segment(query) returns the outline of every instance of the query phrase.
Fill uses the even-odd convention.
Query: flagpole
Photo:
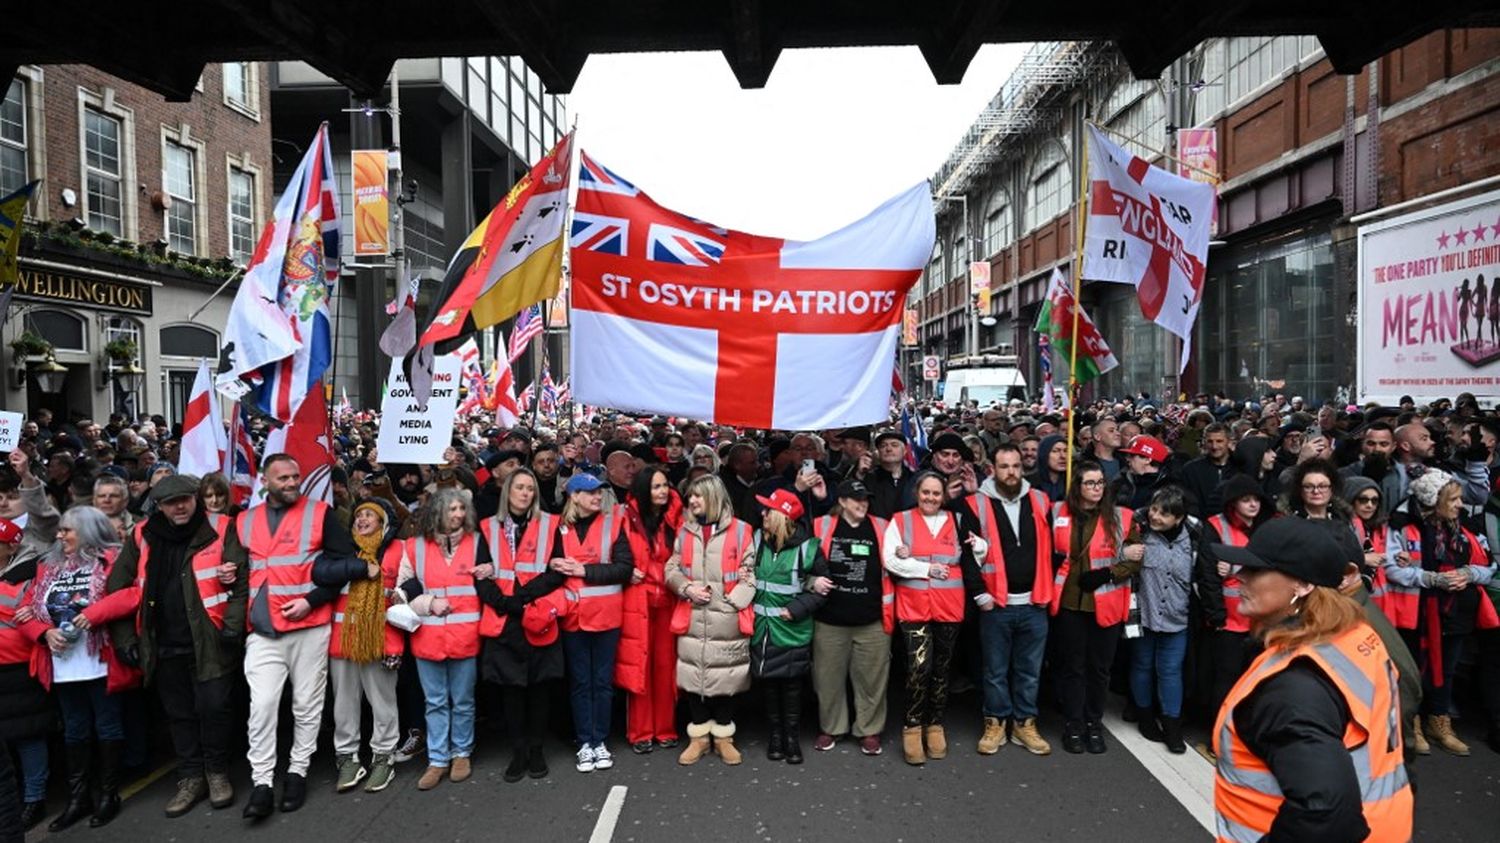
[[[1080,296],[1085,242],[1085,232],[1088,216],[1089,166],[1087,131],[1083,135],[1083,150],[1076,230],[1076,250],[1071,282],[1073,303],[1070,350],[1069,348],[1069,400],[1067,434],[1066,488],[1071,490],[1079,404],[1078,397],[1079,388],[1076,377],[1078,339],[1082,305]]]
[[[540,344],[540,352],[535,354],[536,362],[536,372],[533,379],[532,432],[534,437],[538,424],[542,389],[540,381],[546,366],[546,337],[549,321],[551,299],[542,301],[539,311],[539,317],[542,321],[542,329],[533,340]]]

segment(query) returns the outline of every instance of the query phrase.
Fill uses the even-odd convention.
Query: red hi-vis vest
[[[499,515],[487,519],[481,524],[480,531],[487,543],[495,572],[494,579],[497,587],[507,598],[513,594],[518,586],[524,585],[545,571],[552,556],[552,543],[557,522],[557,516],[540,511],[528,524],[517,540],[514,552],[505,533],[504,523]],[[509,617],[484,604],[481,609],[480,635],[484,637],[498,637],[502,632]]]
[[[419,536],[406,540],[406,551],[413,562],[416,577],[422,585],[424,594],[446,599],[452,610],[444,617],[430,615],[421,617],[422,624],[411,636],[411,649],[416,657],[432,661],[469,658],[477,655],[480,648],[480,605],[473,579],[473,572],[478,540],[475,534],[466,532],[455,549],[451,560],[445,560],[441,550],[429,539]]]
[[[1384,608],[1393,625],[1403,629],[1417,629],[1419,620],[1421,588],[1401,586],[1389,580],[1386,585],[1387,594]],[[1478,589],[1479,594],[1478,613],[1476,622],[1477,628],[1488,629],[1500,627],[1500,617],[1485,588],[1471,584],[1469,587]],[[1422,568],[1423,559],[1419,524],[1408,524],[1402,531],[1403,547],[1410,557],[1413,567]],[[1461,527],[1470,547],[1470,559],[1466,564],[1484,567],[1490,564],[1484,547],[1473,533]],[[1446,563],[1439,568],[1439,572],[1454,570],[1456,566]]]
[[[1385,556],[1388,548],[1389,529],[1385,527],[1380,528],[1372,535],[1367,535],[1362,519],[1356,517],[1351,520],[1356,536],[1362,547],[1368,541],[1371,551]],[[1387,606],[1390,596],[1390,587],[1383,563],[1374,569],[1371,577],[1370,598],[1389,617]]]
[[[1248,619],[1240,612],[1241,583],[1235,572],[1238,566],[1232,566],[1230,575],[1222,578],[1222,589],[1226,618],[1224,629],[1230,632],[1247,633],[1250,627]],[[1223,544],[1232,547],[1244,547],[1248,545],[1249,535],[1242,529],[1232,523],[1232,519],[1224,515],[1217,515],[1209,518],[1208,523],[1216,532]]]
[[[962,622],[965,611],[964,583],[958,567],[961,555],[957,530],[957,520],[953,512],[943,511],[944,523],[936,535],[932,534],[919,510],[909,509],[896,513],[895,519],[904,544],[909,550],[911,559],[950,566],[949,578],[941,580],[926,578],[898,578],[893,579],[896,617],[902,622]]]
[[[329,646],[329,656],[333,658],[346,659],[343,643],[344,625],[347,621],[346,615],[349,598],[349,584],[345,584],[333,604],[333,621]],[[398,577],[402,555],[402,547],[394,542],[386,551],[381,561],[382,586],[387,592],[394,588]],[[401,630],[381,620],[384,636],[383,655],[394,656],[403,654],[406,641]]]
[[[732,518],[725,531],[720,555],[722,584],[726,596],[737,584],[741,560],[754,541],[754,530],[748,523]],[[687,579],[693,580],[693,567],[700,552],[706,557],[708,545],[712,542],[714,525],[702,526],[701,552],[692,534],[685,524],[678,532],[678,543],[681,570]],[[681,635],[689,630],[693,603],[683,597],[674,608],[670,627],[672,634]],[[753,634],[754,628],[753,606],[748,605],[737,614],[739,632],[747,637]]]
[[[1256,756],[1238,735],[1234,720],[1234,710],[1264,682],[1301,658],[1309,659],[1339,688],[1351,715],[1342,738],[1360,783],[1363,813],[1374,843],[1405,843],[1413,838],[1413,796],[1403,762],[1396,670],[1378,634],[1363,622],[1326,643],[1299,647],[1292,650],[1268,650],[1259,656],[1231,690],[1220,711],[1213,735],[1217,764],[1214,796],[1218,842],[1223,843],[1253,843],[1268,834],[1283,802],[1282,790],[1264,760]]]
[[[988,550],[979,567],[987,590],[998,606],[1005,606],[1009,593],[998,521],[993,517],[994,509],[987,496],[980,492],[967,496],[967,503],[978,519],[982,535],[988,544]],[[1051,501],[1044,493],[1033,489],[1029,493],[1036,538],[1036,568],[1031,590],[1031,603],[1044,606],[1050,604],[1053,587],[1051,574],[1052,552],[1052,534],[1046,521]]]
[[[1063,561],[1055,575],[1050,610],[1054,616],[1059,611],[1064,587],[1071,565],[1071,535],[1073,520],[1065,502],[1054,505],[1053,542],[1057,552],[1063,555]],[[1093,591],[1096,621],[1102,628],[1125,622],[1129,614],[1130,593],[1129,580],[1122,582],[1109,582]],[[1120,548],[1114,536],[1108,535],[1107,531],[1096,526],[1088,547],[1091,571],[1111,567],[1117,560]],[[1116,507],[1121,537],[1128,535],[1133,523],[1133,514],[1130,510]]]
[[[624,602],[624,584],[588,585],[583,577],[569,577],[566,586],[566,597],[575,603],[573,610],[565,617],[563,628],[570,631],[606,631],[620,628],[623,622]],[[613,544],[624,528],[626,519],[618,507],[607,507],[599,513],[587,536],[580,541],[578,532],[569,525],[562,526],[563,553],[567,557],[587,565],[608,562]]]
[[[0,664],[9,665],[30,663],[35,645],[35,640],[20,629],[14,618],[16,611],[29,600],[32,581],[28,579],[20,583],[0,582]]]
[[[875,558],[870,563],[880,566],[881,571],[882,605],[882,625],[885,632],[890,635],[894,630],[894,588],[889,575],[884,569],[880,546],[887,527],[887,521],[870,515],[869,520],[874,528],[876,537]],[[814,532],[820,542],[825,559],[829,557],[833,537],[837,527],[838,517],[831,515],[818,517],[814,522]]]
[[[323,546],[322,528],[329,504],[304,497],[288,508],[274,535],[269,528],[268,505],[259,505],[240,514],[238,521],[238,537],[250,560],[249,601],[253,605],[264,588],[268,594],[268,606],[273,630],[282,633],[329,624],[332,616],[332,604],[315,607],[300,621],[287,620],[280,610],[284,605],[304,597],[313,590],[312,573],[314,556]],[[251,612],[246,612],[248,630]]]

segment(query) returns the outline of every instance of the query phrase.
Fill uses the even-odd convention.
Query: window
[[[6,195],[24,186],[30,180],[27,153],[26,84],[19,78],[12,80],[0,108],[0,195]]]
[[[92,108],[86,108],[84,126],[85,171],[87,178],[86,201],[86,220],[89,227],[121,236],[124,232],[122,184],[122,120]]]
[[[984,249],[987,257],[992,256],[1010,244],[1012,238],[1013,222],[1012,210],[1008,197],[1000,191],[992,201],[991,207],[985,218],[983,235]]]
[[[1071,177],[1067,160],[1060,147],[1052,144],[1038,159],[1033,168],[1033,175],[1030,181],[1028,202],[1024,205],[1025,212],[1024,223],[1026,233],[1036,230],[1070,207]]]
[[[255,64],[247,62],[235,62],[222,64],[225,103],[252,116],[258,114],[258,106],[255,82]]]
[[[197,244],[196,167],[194,150],[169,140],[165,142],[163,164],[164,172],[163,176],[164,186],[172,201],[166,212],[166,233],[169,247],[178,252],[190,255],[197,254]]]
[[[1249,37],[1229,38],[1227,44],[1227,100],[1232,103],[1258,89],[1263,84],[1279,77],[1286,71],[1296,66],[1301,59],[1317,51],[1318,44],[1315,36],[1283,36],[1279,37]]]
[[[213,331],[196,325],[184,324],[163,327],[160,332],[160,350],[162,355],[210,359],[215,361],[219,355],[218,337]]]
[[[144,359],[144,347],[142,343],[142,332],[140,323],[135,320],[124,317],[109,317],[105,323],[104,340],[105,344],[118,340],[130,340],[136,344],[138,359]],[[128,389],[129,384],[124,378],[113,378],[111,382],[112,412],[125,413],[128,418],[133,418],[142,410],[140,393]]]
[[[1204,125],[1227,105],[1225,81],[1226,72],[1225,61],[1227,39],[1213,39],[1203,45],[1201,56],[1202,66],[1198,77],[1203,81],[1202,87],[1191,94],[1191,107],[1189,125],[1198,126]]]
[[[254,175],[238,167],[230,166],[228,181],[228,196],[230,255],[236,263],[243,265],[247,263],[255,247],[255,188]]]
[[[1154,82],[1147,80],[1127,80],[1115,87],[1103,110],[1107,125],[1118,134],[1112,138],[1128,150],[1150,161],[1158,155],[1149,148],[1162,149],[1165,145],[1165,103]]]
[[[172,422],[184,420],[196,377],[196,370],[167,370],[165,390],[166,417]],[[210,400],[215,400],[215,394],[210,392]]]
[[[55,350],[62,351],[86,351],[84,324],[83,320],[71,314],[53,310],[34,310],[25,315],[25,321],[29,328],[52,343]]]

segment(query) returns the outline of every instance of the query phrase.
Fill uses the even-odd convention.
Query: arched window
[[[160,332],[160,353],[165,356],[200,358],[216,361],[219,356],[219,343],[218,336],[214,331],[190,324],[164,326]]]
[[[1028,233],[1037,229],[1071,207],[1072,180],[1068,159],[1062,147],[1054,143],[1046,146],[1037,156],[1031,168],[1031,175],[1028,181],[1028,200],[1025,204],[1025,231]]]
[[[55,310],[35,310],[26,314],[24,324],[27,329],[31,330],[53,345],[54,349],[61,351],[87,351],[85,324],[83,319],[71,313]]]
[[[1166,148],[1165,128],[1166,116],[1164,98],[1154,81],[1129,79],[1117,85],[1102,110],[1105,122],[1114,132],[1111,139],[1138,155],[1150,161],[1158,155],[1155,151]]]
[[[1013,219],[1012,208],[1007,190],[997,190],[992,196],[984,218],[983,239],[985,257],[991,257],[1007,246],[1012,241]]]

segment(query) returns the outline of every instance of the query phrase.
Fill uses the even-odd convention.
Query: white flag
[[[198,476],[222,470],[228,445],[227,435],[222,417],[219,396],[213,388],[213,379],[207,361],[202,361],[194,382],[184,417],[178,469],[182,473]]]

